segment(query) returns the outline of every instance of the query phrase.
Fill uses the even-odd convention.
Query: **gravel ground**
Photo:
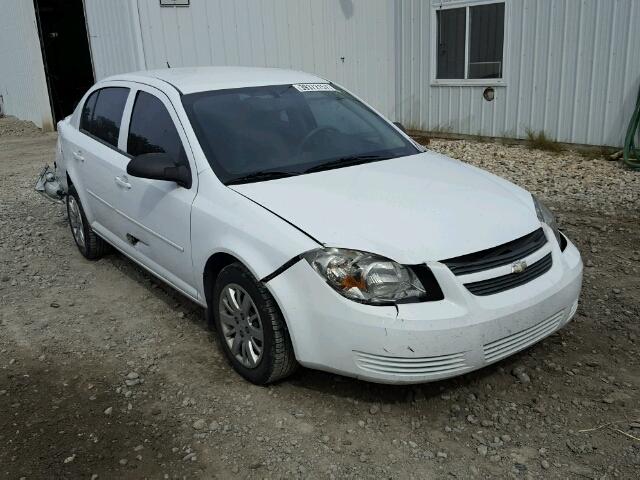
[[[48,202],[33,191],[34,178],[44,164],[52,161],[56,134],[43,134],[26,123],[0,118],[0,476],[12,478],[508,478],[636,478],[640,469],[640,248],[639,213],[640,173],[627,172],[618,164],[567,153],[555,155],[519,147],[456,141],[433,141],[430,148],[497,173],[540,195],[556,210],[562,227],[580,248],[586,265],[583,294],[576,318],[569,326],[537,345],[509,359],[457,379],[410,387],[382,386],[303,369],[291,379],[265,389],[248,384],[234,374],[214,344],[214,338],[204,325],[202,309],[165,287],[117,253],[92,263],[82,258],[73,244],[62,206]]]

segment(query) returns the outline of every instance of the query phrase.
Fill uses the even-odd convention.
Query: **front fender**
[[[198,292],[204,299],[204,269],[208,259],[216,253],[226,253],[236,258],[245,265],[257,279],[263,279],[300,254],[322,246],[322,245],[268,210],[218,182],[216,178],[212,178],[213,172],[201,173],[199,192],[192,207],[191,221],[192,229],[192,253]]]

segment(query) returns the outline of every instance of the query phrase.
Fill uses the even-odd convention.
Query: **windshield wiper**
[[[275,171],[259,171],[253,173],[234,178],[226,182],[225,181],[225,185],[230,185],[263,181],[294,176],[299,175],[299,172]]]
[[[304,171],[304,173],[309,173],[350,166],[367,163],[373,161],[386,160],[392,158],[391,156],[373,155],[355,155],[353,156],[347,156],[316,165]]]

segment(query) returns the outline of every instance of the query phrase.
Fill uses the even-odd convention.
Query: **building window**
[[[436,80],[502,79],[503,74],[504,15],[505,3],[490,3],[480,5],[441,9],[436,9]]]

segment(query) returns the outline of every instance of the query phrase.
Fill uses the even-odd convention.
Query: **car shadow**
[[[555,334],[541,342],[498,362],[453,378],[418,384],[381,384],[333,373],[301,367],[291,376],[275,384],[274,387],[284,392],[291,390],[306,390],[320,394],[371,403],[406,405],[440,396],[454,395],[464,389],[479,392],[489,383],[497,381],[502,377],[509,374],[516,365],[523,363],[525,358],[545,349],[548,342],[552,341]],[[177,318],[188,320],[209,333],[214,348],[219,348],[216,332],[209,329],[205,317],[204,308],[181,294],[145,270],[120,252],[114,251],[103,258],[109,263],[132,280],[144,286],[149,293],[162,302],[175,313]]]
[[[424,383],[410,384],[381,384],[359,379],[321,371],[303,368],[292,377],[283,381],[298,389],[303,389],[338,397],[347,398],[363,402],[386,404],[409,404],[457,392],[462,388],[478,389],[501,370],[499,364],[494,364],[479,370],[453,378]]]

